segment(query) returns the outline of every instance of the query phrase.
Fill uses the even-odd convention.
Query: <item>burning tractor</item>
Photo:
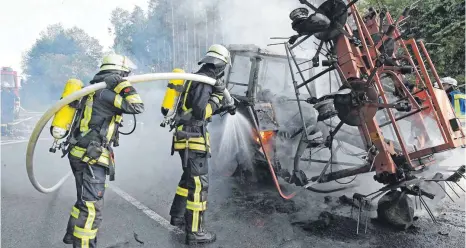
[[[235,149],[239,147],[240,151],[235,155],[232,162],[238,164],[233,175],[240,176],[247,180],[259,181],[263,183],[274,182],[269,166],[273,166],[273,172],[283,177],[290,178],[289,172],[281,168],[277,146],[278,140],[284,137],[295,137],[300,131],[300,116],[295,107],[297,101],[293,99],[294,91],[290,86],[291,82],[289,63],[286,56],[273,53],[254,45],[244,44],[235,44],[228,47],[231,54],[232,66],[227,69],[225,79],[228,89],[235,101],[237,112],[245,120],[237,120],[242,123],[241,130],[236,130],[236,135],[223,134],[220,143],[220,150],[226,144],[231,144],[231,142],[225,142],[227,137],[236,136],[240,140],[236,142]],[[305,118],[308,124],[316,123],[316,114],[312,107],[308,107]],[[310,92],[302,92],[310,97]],[[226,154],[223,150],[216,154]],[[266,153],[260,148],[265,147]],[[286,115],[280,114],[286,111]],[[222,156],[222,162],[226,159]]]
[[[228,88],[235,99],[238,110],[251,126],[250,146],[255,152],[248,159],[241,155],[235,156],[239,165],[237,173],[249,168],[243,165],[249,161],[259,177],[272,178],[281,196],[289,200],[294,194],[284,194],[278,182],[278,176],[288,182],[319,193],[318,185],[375,171],[373,179],[384,186],[368,194],[354,193],[353,200],[357,202],[361,213],[367,204],[378,198],[378,217],[399,226],[410,226],[413,221],[413,202],[409,194],[425,208],[434,222],[435,218],[426,203],[425,198],[433,199],[435,195],[426,189],[428,182],[447,185],[453,190],[454,183],[462,190],[458,183],[465,173],[465,166],[460,164],[450,177],[437,172],[432,178],[423,178],[422,173],[435,163],[434,154],[464,146],[466,142],[464,132],[443,88],[438,75],[423,42],[408,37],[400,25],[408,16],[413,6],[407,7],[401,16],[395,21],[386,9],[369,9],[368,13],[361,15],[353,1],[331,0],[325,1],[318,7],[305,0],[300,0],[307,8],[299,8],[291,12],[292,28],[297,33],[282,42],[286,56],[272,54],[252,46],[231,45],[232,66],[226,77]],[[364,163],[358,165],[336,160],[334,152],[341,148],[344,142],[362,150],[359,154],[348,152],[354,156],[359,156]],[[307,60],[295,58],[294,49],[307,40],[315,39],[317,47],[315,55]],[[321,171],[314,171],[312,176],[302,170],[302,160],[308,161],[310,167],[325,163]],[[288,171],[281,166],[280,159],[294,152],[292,171]],[[295,150],[285,151],[290,147],[277,145],[277,140],[297,139],[298,143]],[[330,154],[327,160],[314,159],[314,151],[328,149]],[[317,97],[316,89],[319,81],[330,88],[326,94]],[[280,120],[278,108],[283,108],[288,115]],[[351,167],[339,170],[331,170],[335,164]],[[325,83],[324,75],[336,76]],[[287,98],[289,94],[294,95],[294,99]],[[332,88],[335,79],[338,85]],[[309,15],[309,8],[315,12]]]

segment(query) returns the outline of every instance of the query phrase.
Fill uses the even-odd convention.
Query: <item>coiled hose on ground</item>
[[[63,98],[47,110],[42,116],[35,126],[28,143],[26,155],[26,168],[29,179],[35,189],[42,193],[50,193],[55,191],[60,188],[69,176],[73,173],[70,171],[53,186],[49,188],[44,187],[36,180],[34,173],[34,165],[33,161],[36,145],[39,137],[43,129],[50,119],[62,108],[68,104],[89,94],[98,90],[106,87],[106,82],[101,82],[96,84],[90,85]],[[134,84],[144,82],[149,82],[161,80],[192,80],[212,85],[216,84],[216,80],[205,76],[187,73],[155,73],[151,74],[147,74],[131,76],[124,78]],[[233,104],[233,101],[227,89],[225,89],[224,95],[227,104]]]

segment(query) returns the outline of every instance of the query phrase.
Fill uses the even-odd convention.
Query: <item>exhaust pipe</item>
[[[42,193],[50,193],[55,191],[60,188],[67,179],[73,173],[70,171],[53,186],[49,188],[44,187],[36,180],[34,173],[34,165],[33,161],[36,145],[39,137],[43,129],[49,120],[62,108],[68,104],[83,97],[100,89],[104,89],[107,86],[105,82],[101,82],[96,84],[90,85],[65,97],[49,108],[42,116],[35,126],[28,143],[26,155],[26,168],[29,179],[35,189]],[[187,73],[154,73],[152,74],[147,74],[131,76],[124,78],[134,84],[144,82],[148,82],[160,80],[192,80],[211,85],[213,86],[216,82],[216,80],[205,76]],[[233,105],[234,101],[226,88],[224,94],[227,105]]]

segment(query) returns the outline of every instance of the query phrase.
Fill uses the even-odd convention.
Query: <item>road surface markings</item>
[[[1,142],[2,147],[3,145],[7,145],[21,143],[25,143],[29,141],[30,140],[15,140],[11,141],[7,141]]]
[[[26,139],[22,140],[13,140],[1,141],[1,143],[0,143],[2,146],[5,145],[16,144],[21,143],[25,143],[29,142],[29,139]],[[40,141],[52,140],[54,139],[48,138],[42,138],[37,140]]]
[[[182,230],[177,227],[171,225],[168,220],[167,220],[134,198],[127,193],[122,190],[118,187],[113,185],[109,186],[109,188],[121,197],[127,201],[140,210],[150,218],[158,223],[165,228],[177,234],[181,234],[184,233]]]

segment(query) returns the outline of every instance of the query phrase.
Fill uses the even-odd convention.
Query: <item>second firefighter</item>
[[[228,64],[230,64],[230,53],[224,46],[215,44],[211,46],[205,56],[198,64],[203,66],[194,74],[206,76],[218,80],[214,86],[194,81],[187,81],[185,84],[185,89],[180,97],[180,104],[177,108],[176,130],[174,135],[172,149],[172,156],[174,151],[178,151],[183,165],[183,173],[179,182],[170,212],[171,218],[171,224],[180,227],[184,226],[186,231],[186,244],[208,243],[216,240],[216,234],[206,231],[204,227],[204,214],[207,208],[207,198],[209,182],[208,175],[208,157],[210,157],[210,145],[209,134],[207,130],[207,123],[211,121],[211,117],[223,110],[222,106],[223,94],[225,88],[225,84],[221,79]]]

